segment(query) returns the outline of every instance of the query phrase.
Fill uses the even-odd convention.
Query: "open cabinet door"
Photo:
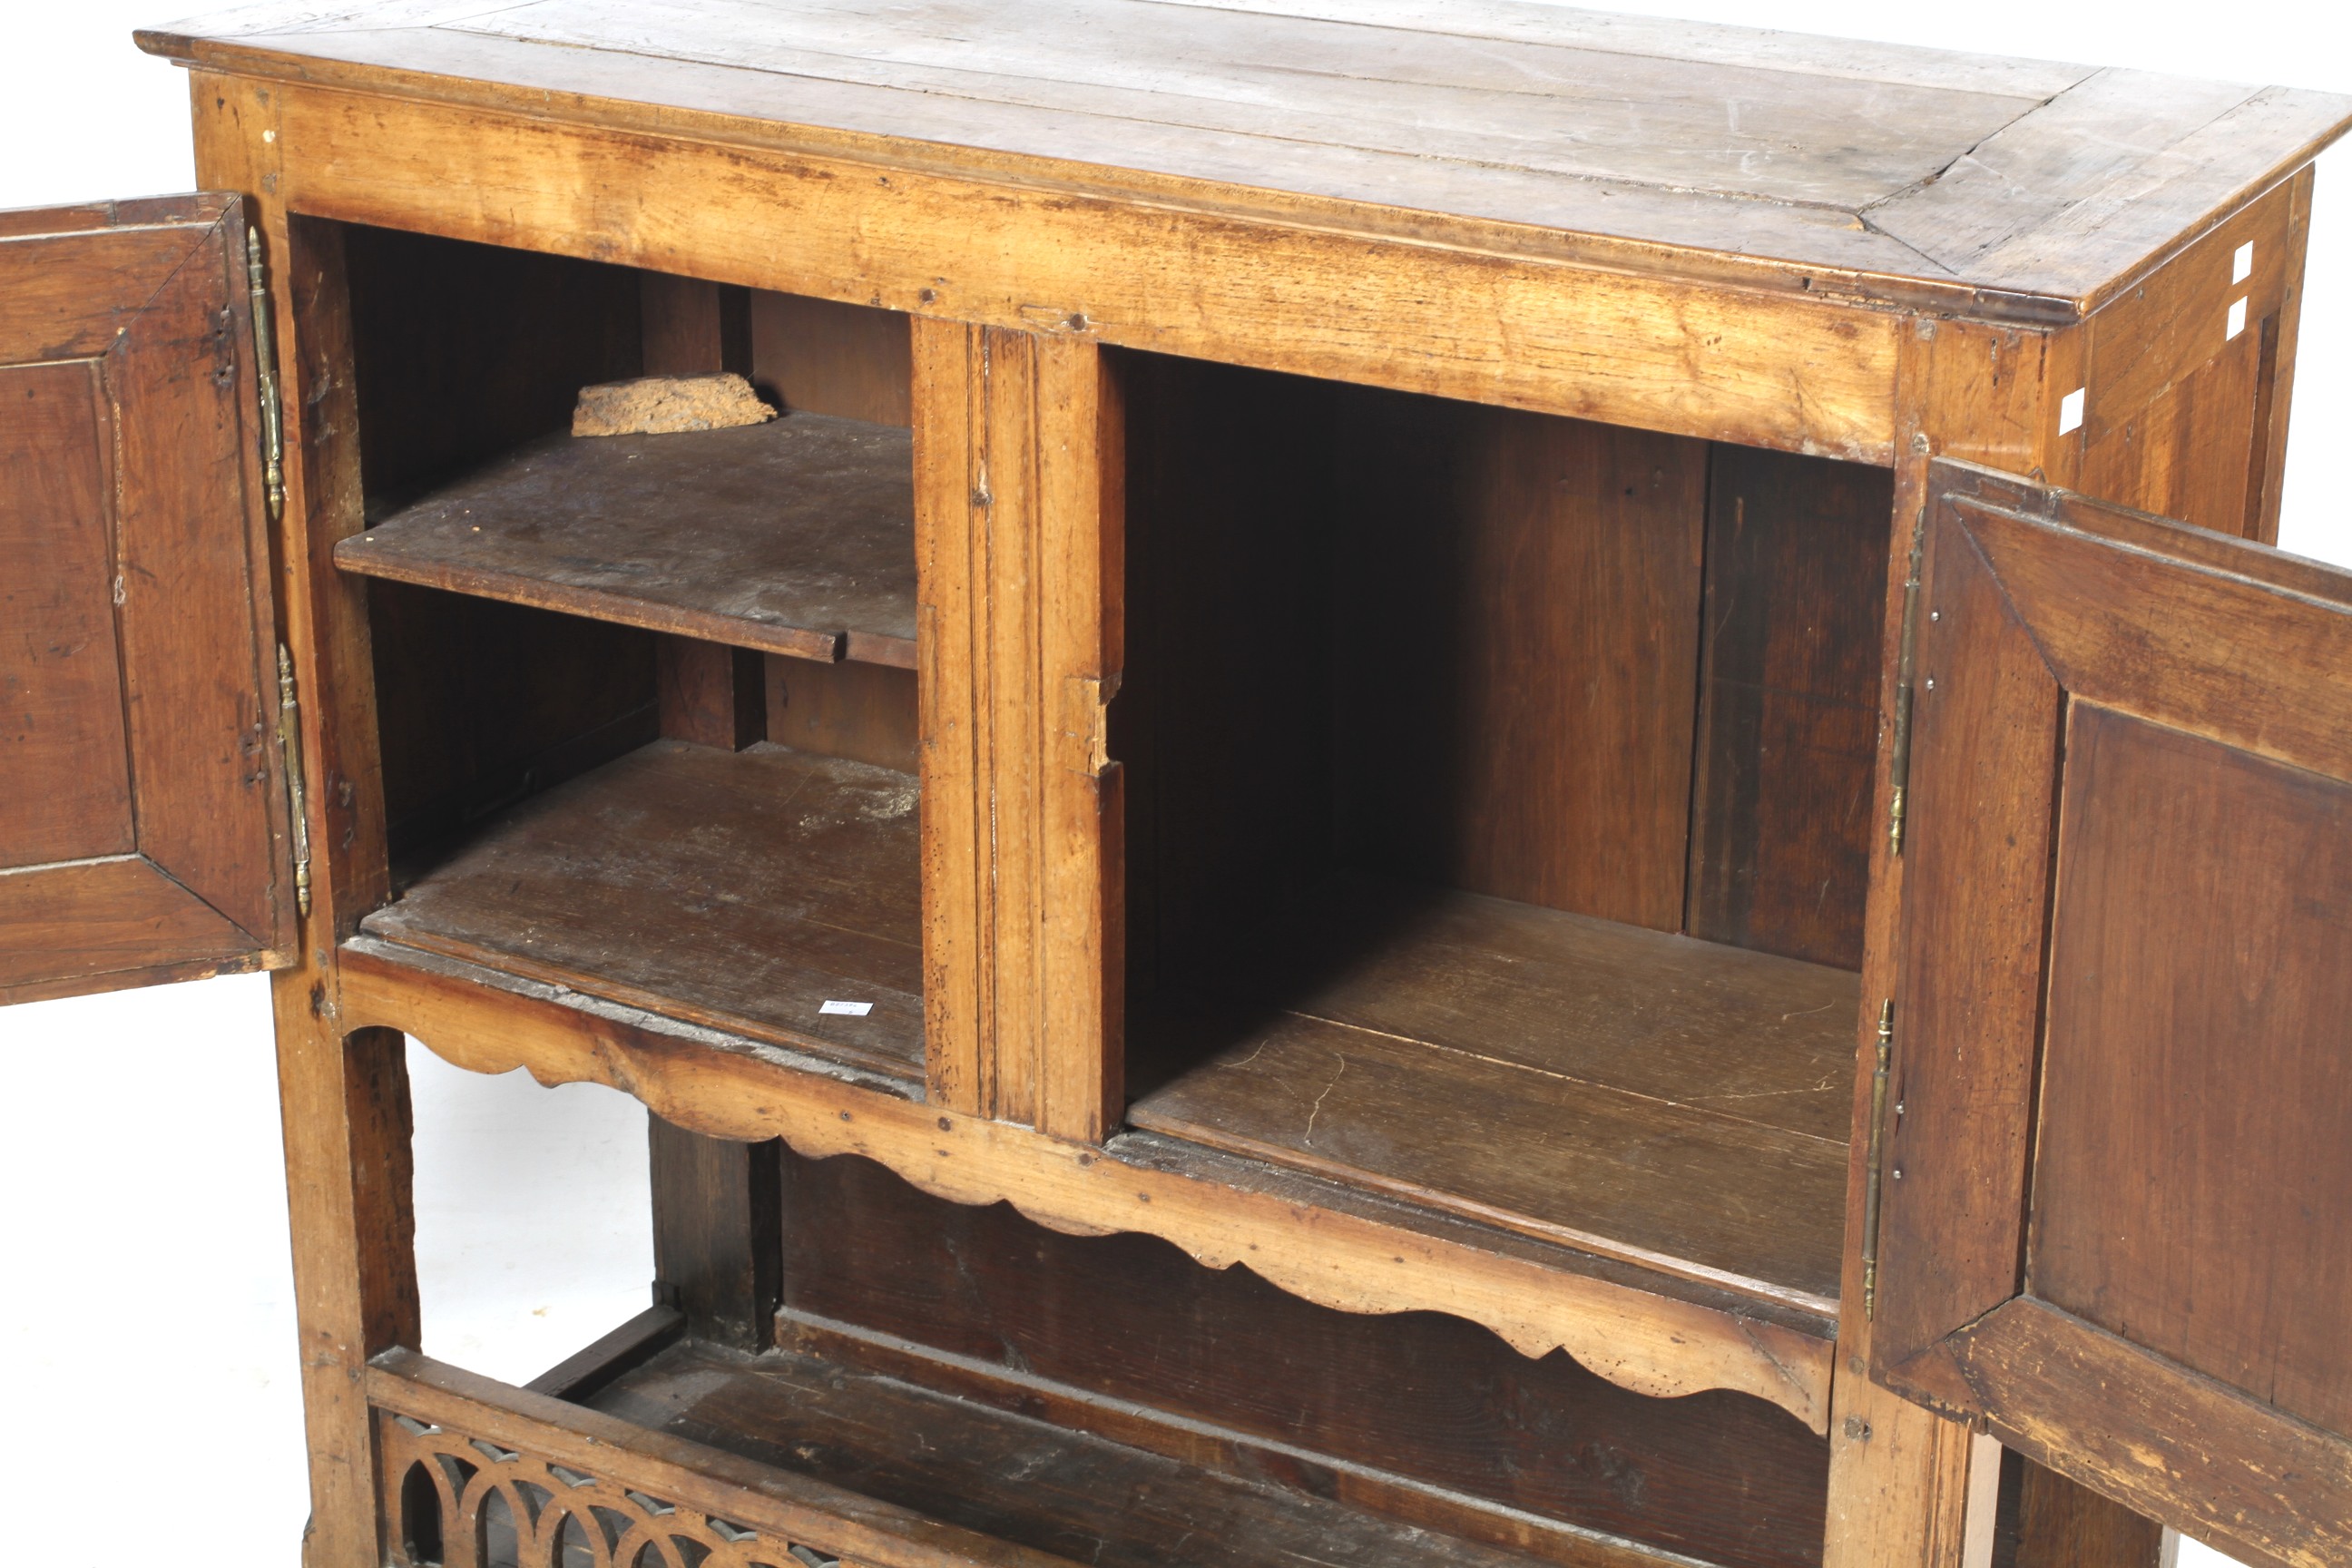
[[[1898,1392],[1977,1422],[2027,1456],[2146,1514],[2260,1563],[2352,1564],[2352,573],[1953,464],[1933,473],[1916,616],[1901,963],[1879,1167],[1873,1374]]]
[[[0,215],[0,1001],[27,1000],[283,963],[295,942],[297,906],[269,580],[267,491],[245,223],[235,196],[199,195]]]

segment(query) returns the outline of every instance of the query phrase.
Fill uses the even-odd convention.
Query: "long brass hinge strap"
[[[282,407],[279,400],[274,338],[274,321],[258,227],[247,227],[247,243],[251,318],[259,398],[266,495],[269,519],[273,525],[282,521],[285,496]]]
[[[1885,1120],[1894,1026],[1894,1005],[1890,997],[1883,1003],[1877,1031],[1873,1078],[1863,1242],[1864,1320],[1874,1319],[1883,1171],[1886,1133]]]
[[[279,735],[289,788],[296,897],[299,914],[307,920],[311,908],[311,862],[296,681],[289,650],[282,642],[278,648],[279,696]]]
[[[1904,604],[1899,638],[1894,728],[1890,753],[1890,794],[1889,853],[1899,858],[1904,847],[1914,700],[1913,683],[1925,534],[1924,508],[1915,524],[1904,590]]]

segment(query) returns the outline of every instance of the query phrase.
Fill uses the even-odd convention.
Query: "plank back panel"
[[[1192,1438],[1176,1458],[1338,1488],[1362,1506],[1521,1549],[1536,1561],[1586,1563],[1577,1528],[1610,1532],[1736,1568],[1818,1563],[1827,1446],[1791,1417],[1748,1397],[1718,1392],[1664,1402],[1624,1393],[1559,1353],[1531,1361],[1469,1322],[1433,1311],[1371,1316],[1337,1311],[1287,1295],[1244,1268],[1205,1269],[1166,1243],[1144,1236],[1069,1237],[1036,1226],[1003,1205],[971,1208],[924,1196],[876,1164],[855,1158],[811,1161],[785,1153],[782,1234],[785,1305],[778,1340],[1132,1443],[1154,1440],[1117,1417],[1117,1401],[1223,1430]],[[1518,1511],[1518,1534],[1505,1540],[1492,1504]],[[954,1371],[940,1357],[1007,1375],[1006,1382]],[[912,1343],[920,1352],[887,1360],[884,1345]]]
[[[362,480],[372,521],[530,440],[566,428],[580,386],[640,373],[648,282],[627,268],[360,226],[341,228],[351,311]],[[642,630],[384,581],[367,585],[389,837],[396,855],[411,854],[502,806],[606,762],[658,733],[656,638]],[[716,331],[716,289],[670,279],[650,289],[665,321],[707,293]]]
[[[1237,910],[1297,904],[1328,859],[1328,588],[1322,578],[1328,516],[1318,459],[1328,450],[1329,396],[1321,384],[1186,361],[1135,354],[1122,359],[1128,413],[1127,670],[1111,710],[1110,750],[1126,774],[1129,994],[1139,1004],[1232,963]]]
[[[628,752],[660,734],[656,633],[379,579],[367,584],[388,837],[395,858],[413,858],[494,813]]]
[[[912,774],[919,767],[919,717],[916,671],[891,666],[852,661],[830,663],[770,655],[766,660],[766,734],[771,740],[807,752],[869,763]]]
[[[1687,931],[1691,936],[1858,970],[1872,835],[1871,797],[1878,735],[1881,627],[1893,500],[1891,470],[1717,444],[1710,466],[1701,689],[1691,827]]]
[[[788,411],[815,413],[903,427],[912,426],[910,320],[900,311],[769,290],[752,290],[748,305],[752,379]]]
[[[644,281],[630,268],[385,228],[349,225],[344,237],[362,438],[362,478],[371,519],[535,437],[567,428],[580,387],[642,374]]]
[[[1679,929],[1683,913],[1707,447],[1699,441],[1476,405],[1349,390],[1338,394],[1331,549],[1337,854],[1350,864],[1659,930]]]

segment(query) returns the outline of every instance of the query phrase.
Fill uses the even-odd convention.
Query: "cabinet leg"
[[[1824,1568],[1964,1568],[1973,1442],[1969,1430],[1877,1387],[1848,1363],[1841,1367],[1833,1392],[1830,1438],[1832,1452]]]
[[[2015,1453],[2003,1454],[1991,1568],[2158,1568],[2163,1559],[2164,1531],[2158,1524]]]
[[[782,1236],[781,1145],[776,1142],[744,1143],[697,1135],[648,1114],[656,1297],[686,1315],[689,1334],[750,1351],[764,1349],[771,1342],[773,1315],[781,1300]]]
[[[382,1350],[418,1344],[418,1298],[414,1257],[410,1100],[403,1036],[386,1029],[362,1029],[345,1038],[310,1012],[313,973],[299,968],[278,975],[274,988],[303,1400],[309,1437],[312,1513],[303,1542],[305,1568],[356,1568],[383,1561],[385,1529],[377,1486],[373,1425],[364,1390],[365,1363]]]

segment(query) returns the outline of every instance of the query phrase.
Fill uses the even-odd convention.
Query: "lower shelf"
[[[1160,1007],[1131,1024],[1141,1092],[1129,1110],[1132,1126],[1282,1164],[1803,1310],[1834,1314],[1842,1249],[1859,984],[1843,971],[1471,894],[1362,881],[1337,885],[1290,927],[1305,935],[1266,948],[1262,968],[1226,989],[1259,1000]]]
[[[785,1049],[364,934],[344,942],[338,960],[342,1027],[398,1029],[466,1069],[497,1074],[525,1067],[542,1083],[595,1081],[634,1095],[668,1121],[695,1132],[748,1142],[780,1137],[808,1159],[851,1153],[871,1158],[932,1196],[968,1205],[1007,1201],[1048,1227],[1086,1236],[1130,1231],[1157,1236],[1213,1268],[1242,1263],[1267,1282],[1307,1300],[1352,1312],[1442,1311],[1482,1325],[1528,1357],[1559,1349],[1622,1389],[1665,1398],[1717,1388],[1750,1394],[1783,1408],[1818,1434],[1827,1431],[1835,1316],[1476,1221],[1265,1161],[1144,1131],[1124,1132],[1097,1150],[926,1103],[917,1083],[844,1068],[837,1056]]]
[[[908,1079],[919,1079],[923,1055],[916,779],[892,770],[763,743],[738,752],[660,740],[518,805],[433,863],[361,927],[369,936],[763,1042],[787,1046]],[[826,1001],[871,1004],[863,1016],[822,1011]]]
[[[490,1568],[499,1562],[656,1568],[682,1563],[707,1568],[1063,1568],[1079,1563],[1097,1568],[1382,1568],[1406,1561],[1443,1568],[1530,1568],[1540,1563],[1633,1568],[1683,1562],[1620,1540],[1496,1510],[1490,1527],[1510,1548],[1427,1527],[1343,1500],[1364,1483],[1235,1452],[1213,1429],[1171,1430],[1138,1447],[794,1350],[752,1355],[688,1340],[676,1342],[569,1400],[497,1384],[404,1350],[387,1353],[370,1369],[369,1397],[378,1415],[378,1474],[402,1563]]]

